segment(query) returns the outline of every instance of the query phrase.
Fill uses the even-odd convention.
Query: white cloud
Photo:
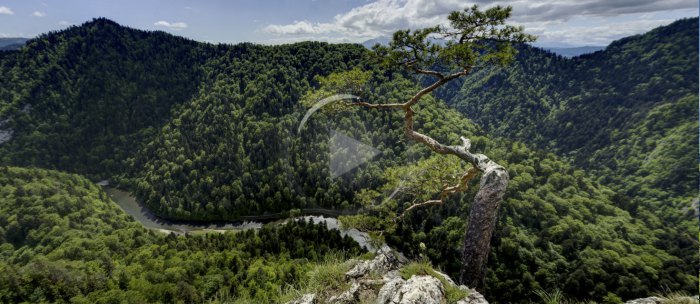
[[[262,30],[268,33],[280,35],[337,34],[359,38],[366,38],[387,35],[400,28],[414,28],[434,25],[444,21],[448,13],[453,10],[466,8],[472,4],[457,0],[443,0],[439,1],[427,0],[380,0],[354,8],[347,12],[335,16],[332,22],[324,23],[314,23],[304,20],[285,25],[268,25]]]
[[[496,5],[509,5],[513,7],[512,23],[524,25],[527,32],[541,35],[548,40],[566,39],[573,43],[583,41],[586,37],[573,37],[578,34],[592,35],[589,40],[598,43],[610,43],[610,37],[616,37],[623,31],[628,34],[641,33],[652,28],[647,26],[667,24],[668,18],[658,18],[654,21],[618,24],[611,21],[622,16],[643,16],[637,19],[646,19],[650,14],[667,11],[698,8],[698,0],[586,0],[473,0],[468,2],[461,0],[377,0],[354,8],[348,11],[337,15],[329,22],[315,22],[307,20],[295,21],[288,24],[271,24],[261,28],[263,32],[277,36],[284,36],[302,38],[326,36],[337,37],[341,36],[357,42],[371,38],[388,36],[398,29],[415,28],[444,24],[446,17],[451,11],[458,10],[477,4],[484,8]],[[586,23],[580,20],[600,20],[602,25]],[[564,33],[562,29],[571,30],[571,34]]]
[[[265,27],[264,31],[270,33],[288,35],[298,35],[319,34],[323,34],[332,32],[336,31],[340,32],[344,30],[343,28],[331,23],[311,23],[307,21],[296,21],[291,24],[283,25],[269,25]]]
[[[9,8],[4,6],[0,6],[0,15],[14,15],[14,12]]]
[[[73,24],[69,22],[64,20],[62,20],[57,23],[60,26],[68,26]]]
[[[606,45],[612,41],[625,37],[645,32],[653,28],[671,23],[675,20],[663,19],[657,20],[640,20],[624,22],[601,22],[599,26],[581,27],[570,27],[561,29],[557,29],[535,33],[539,36],[540,44],[589,45]]]
[[[37,17],[43,17],[47,15],[43,12],[38,11],[34,11],[32,14],[32,16]]]
[[[161,20],[154,23],[155,26],[160,26],[165,27],[171,30],[181,30],[187,28],[188,26],[186,23],[182,22],[175,22],[171,23],[166,21]]]

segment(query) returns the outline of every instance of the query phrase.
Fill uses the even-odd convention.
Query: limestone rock
[[[394,295],[397,294],[406,281],[401,278],[397,277],[387,282],[380,290],[377,299],[377,303],[392,303],[391,301]]]
[[[357,303],[359,300],[360,284],[356,283],[353,283],[350,289],[344,292],[339,295],[331,297],[328,301],[328,303],[337,304],[348,304]]]
[[[377,303],[386,304],[441,304],[444,300],[444,290],[441,282],[437,278],[430,276],[413,276],[407,281],[400,279],[394,279],[383,286],[379,293]]]
[[[350,279],[354,279],[362,277],[374,272],[380,275],[399,268],[403,264],[400,260],[390,248],[385,246],[378,250],[376,257],[370,261],[362,261],[356,264],[351,270],[346,273],[346,278]]]
[[[489,304],[487,300],[486,300],[484,296],[474,289],[471,289],[463,285],[462,284],[459,288],[468,292],[469,294],[466,298],[458,301],[457,304]]]
[[[658,297],[650,297],[646,298],[643,298],[632,300],[625,302],[625,304],[656,304],[661,303],[661,301],[662,299]]]
[[[652,296],[653,297],[641,298],[627,301],[625,304],[658,304],[666,302],[670,302],[668,300],[664,301],[664,299],[658,297]],[[692,297],[683,297],[677,298],[672,302],[675,303],[699,303],[699,296],[694,296]]]
[[[324,303],[343,304],[366,303],[395,304],[440,304],[446,302],[445,287],[442,282],[446,282],[446,284],[455,285],[450,277],[443,273],[435,271],[441,278],[439,279],[430,275],[415,275],[407,280],[403,279],[399,270],[406,262],[406,258],[392,250],[388,246],[384,246],[378,250],[375,259],[368,261],[351,261],[356,265],[345,273],[345,280],[352,285],[348,290],[329,298],[320,298],[313,294],[308,294],[295,301],[290,302],[286,304],[317,304]],[[459,301],[458,304],[488,304],[485,298],[478,292],[465,286],[459,286],[459,288],[468,292],[469,296]],[[647,304],[645,301],[633,304]]]
[[[287,304],[315,304],[317,303],[315,294],[304,294],[301,298],[285,303]]]

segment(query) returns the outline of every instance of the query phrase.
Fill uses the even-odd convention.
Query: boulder
[[[403,279],[395,279],[387,283],[381,288],[377,299],[377,303],[384,304],[441,304],[444,300],[444,289],[441,282],[437,278],[430,276],[425,275],[421,276],[414,276],[405,282]]]
[[[387,245],[378,250],[375,259],[368,261],[362,261],[356,264],[351,270],[346,273],[346,278],[351,279],[356,279],[367,275],[373,272],[382,275],[391,271],[399,268],[403,263],[397,255]]]
[[[662,299],[658,297],[647,297],[649,298],[644,298],[636,299],[625,302],[625,304],[658,304],[662,302]]]

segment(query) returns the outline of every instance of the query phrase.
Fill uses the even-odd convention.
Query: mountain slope
[[[72,27],[64,31],[43,35],[29,41],[21,51],[5,55],[0,60],[0,121],[9,119],[2,127],[13,129],[13,140],[0,146],[0,154],[3,162],[21,165],[35,165],[105,177],[120,170],[122,161],[138,147],[139,141],[153,133],[154,129],[168,117],[173,106],[190,99],[197,89],[200,79],[199,66],[206,60],[205,49],[211,51],[212,47],[160,32],[147,32],[126,28],[106,19],[96,19],[79,27]]]
[[[405,100],[419,87],[410,77],[361,63],[368,50],[358,45],[333,45],[309,42],[283,46],[201,44],[159,32],[136,31],[99,19],[79,27],[40,37],[21,51],[2,55],[0,113],[14,131],[12,139],[0,146],[1,164],[47,167],[110,178],[135,191],[136,196],[163,217],[194,220],[235,219],[241,216],[312,207],[352,210],[363,205],[361,194],[375,191],[381,200],[392,200],[391,189],[384,189],[386,169],[407,166],[425,160],[431,152],[403,140],[401,115],[388,111],[318,111],[300,132],[296,131],[307,108],[299,102],[320,76],[357,67],[369,70],[372,76],[363,94],[375,103]],[[697,286],[697,256],[693,248],[698,226],[681,227],[696,234],[689,240],[647,207],[632,211],[626,197],[597,182],[597,175],[576,168],[558,156],[532,150],[522,143],[486,135],[472,122],[434,97],[427,97],[417,109],[416,128],[446,143],[459,143],[459,135],[472,138],[474,151],[484,152],[508,168],[512,180],[496,233],[487,282],[487,296],[499,302],[520,300],[538,288],[562,289],[576,298],[601,300],[611,292],[627,299],[652,294],[661,283],[675,290],[693,291]],[[527,136],[544,121],[555,119],[569,105],[556,96],[570,96],[561,87],[574,88],[574,76],[560,77],[549,70],[572,74],[582,68],[561,57],[527,47],[518,56],[538,58],[512,67],[521,73],[508,78],[496,71],[482,71],[463,84],[490,94],[474,101],[474,107],[484,115],[496,115],[501,107],[511,114],[501,116]],[[395,231],[386,231],[387,239],[410,256],[419,258],[421,241],[428,245],[427,256],[449,273],[458,270],[458,247],[474,191],[451,199],[444,207],[416,212]],[[334,130],[378,148],[383,154],[341,177],[333,177],[329,168],[329,138]],[[680,122],[669,132],[652,124],[638,130],[652,136],[672,136],[679,143],[678,134],[693,127]],[[686,108],[658,107],[647,115],[668,116]],[[243,291],[264,283],[265,276],[254,276]],[[412,198],[396,197],[392,203],[400,211]],[[529,83],[524,76],[532,74],[541,86],[520,90]],[[662,158],[655,158],[646,169],[665,165]],[[659,148],[659,153],[675,153],[673,144]],[[523,140],[528,145],[545,141],[545,137]],[[513,103],[507,93],[530,102]],[[497,126],[480,126],[492,132]],[[269,276],[281,280],[283,274]]]
[[[698,18],[681,20],[643,35],[638,35],[615,41],[603,51],[570,60],[562,59],[542,51],[524,46],[518,56],[517,64],[506,69],[494,71],[482,71],[467,79],[460,88],[442,92],[442,96],[451,104],[491,134],[522,140],[573,158],[580,167],[597,169],[613,167],[611,154],[601,152],[634,135],[630,131],[646,122],[648,112],[660,105],[678,102],[687,97],[698,96]],[[697,188],[693,172],[684,172],[683,185],[677,187],[676,195]],[[697,118],[697,109],[677,113],[675,120],[689,122]],[[698,146],[691,141],[698,138],[692,138],[687,147]],[[659,181],[669,187],[670,182]]]
[[[29,39],[27,38],[23,38],[20,37],[16,38],[0,38],[0,51],[7,51],[20,49]]]
[[[460,88],[442,92],[443,98],[490,133],[522,141],[570,158],[578,167],[586,169],[610,186],[649,209],[657,209],[664,218],[672,219],[675,224],[683,215],[678,210],[686,210],[696,195],[698,175],[697,169],[698,141],[697,130],[698,109],[691,104],[697,99],[698,85],[698,18],[681,20],[647,33],[615,41],[603,51],[567,60],[524,46],[514,67],[496,71],[482,71],[465,81]]]
[[[507,69],[479,72],[452,89],[441,92],[441,96],[462,113],[474,119],[487,133],[512,138],[564,156],[600,182],[618,192],[611,201],[651,227],[673,226],[663,234],[657,245],[692,264],[690,257],[697,249],[697,214],[692,204],[697,198],[698,112],[698,18],[677,21],[644,34],[615,41],[603,51],[569,60],[529,47],[522,47],[516,63]]]
[[[560,55],[564,57],[570,58],[583,55],[593,53],[605,49],[605,46],[584,46],[582,47],[545,47],[545,49],[554,53]]]
[[[100,188],[83,177],[49,170],[0,167],[0,299],[3,303],[40,302],[67,303],[150,303],[179,302],[196,303],[229,302],[236,298],[242,302],[270,303],[279,299],[282,288],[296,288],[305,281],[306,273],[327,256],[336,257],[341,252],[348,256],[356,256],[362,251],[352,239],[342,238],[337,230],[330,231],[323,225],[316,225],[302,221],[235,233],[179,236],[162,234],[146,229],[121,210]]]

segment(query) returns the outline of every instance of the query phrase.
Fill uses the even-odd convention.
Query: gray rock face
[[[413,276],[408,281],[398,278],[386,283],[379,292],[377,303],[384,304],[439,304],[443,302],[444,298],[444,290],[442,284],[438,279],[431,276]]]
[[[660,304],[665,302],[670,303],[668,300],[664,301],[664,299],[657,297],[653,296],[651,297],[636,299],[625,302],[625,304]],[[676,301],[671,301],[674,303],[698,303],[700,297],[698,296],[694,296],[692,297],[684,297],[676,298]]]
[[[377,274],[384,274],[399,268],[403,264],[390,248],[385,246],[378,250],[377,255],[372,261],[361,261],[345,274],[347,279],[356,279],[367,275],[373,272]]]
[[[469,294],[466,298],[458,301],[457,304],[489,304],[488,302],[482,294],[473,289],[471,289],[463,285],[462,284],[459,288],[468,292]]]
[[[328,303],[339,304],[348,304],[357,303],[359,300],[359,294],[361,286],[357,283],[353,283],[350,289],[344,292],[339,295],[331,297],[328,301]]]
[[[661,303],[661,300],[663,299],[656,297],[650,297],[646,298],[643,298],[632,300],[625,302],[625,304],[656,304]]]
[[[406,263],[405,258],[388,247],[384,246],[378,250],[376,257],[369,261],[358,261],[345,275],[346,281],[352,285],[348,290],[327,299],[319,299],[314,295],[305,295],[300,299],[286,304],[307,304],[324,303],[343,304],[376,302],[382,304],[440,304],[446,302],[445,293],[445,287],[440,279],[429,275],[414,276],[407,280],[402,279],[399,269]],[[458,304],[489,304],[482,295],[476,291],[460,285],[459,288],[469,292],[469,296],[459,301]],[[436,271],[448,284],[455,285],[452,279],[445,274]]]

